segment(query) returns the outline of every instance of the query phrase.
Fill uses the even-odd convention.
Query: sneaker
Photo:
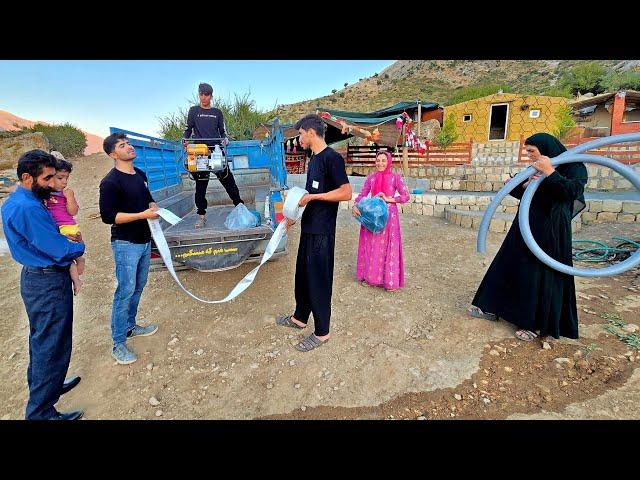
[[[131,338],[143,336],[148,336],[152,335],[157,332],[158,326],[154,324],[143,327],[144,326],[135,325],[133,329],[130,330],[127,334],[127,338]]]
[[[112,351],[112,355],[116,360],[118,364],[129,364],[134,363],[137,359],[135,353],[128,349],[125,343],[121,343],[114,346]]]

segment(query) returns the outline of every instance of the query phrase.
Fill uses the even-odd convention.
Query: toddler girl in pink
[[[57,159],[56,174],[54,184],[54,190],[49,199],[46,200],[46,206],[63,235],[77,235],[80,231],[74,217],[78,212],[79,207],[74,195],[74,191],[67,187],[68,179],[72,170],[72,164],[65,160]],[[79,293],[82,282],[80,278],[84,271],[85,259],[81,256],[76,259],[75,263],[71,263],[70,270],[70,274],[73,284],[74,296]]]

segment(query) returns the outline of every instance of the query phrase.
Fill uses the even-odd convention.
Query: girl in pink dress
[[[364,285],[379,286],[383,287],[388,291],[395,291],[404,286],[404,277],[402,243],[398,210],[396,204],[408,202],[410,196],[400,175],[392,172],[392,156],[390,152],[384,151],[379,151],[376,156],[376,171],[367,177],[362,190],[355,200],[356,204],[370,193],[372,197],[378,196],[387,202],[388,210],[388,220],[384,229],[380,233],[374,234],[361,225],[357,259],[357,279]],[[360,216],[360,211],[355,204],[352,210],[352,216]]]

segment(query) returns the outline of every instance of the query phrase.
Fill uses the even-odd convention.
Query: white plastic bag
[[[225,227],[230,230],[239,230],[258,226],[258,220],[255,215],[251,213],[243,203],[240,203],[233,209],[227,217],[224,223]]]

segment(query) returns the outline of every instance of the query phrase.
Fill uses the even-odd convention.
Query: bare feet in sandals
[[[522,329],[515,332],[515,336],[520,340],[528,342],[533,340],[539,336],[534,332],[528,330]]]
[[[199,220],[195,223],[195,228],[198,229],[203,228],[206,222],[206,217],[204,216],[200,216]]]
[[[498,319],[497,315],[491,313],[485,312],[484,312],[479,308],[475,306],[472,305],[467,311],[467,313],[471,316],[476,318],[480,318],[492,321],[498,321]]]

